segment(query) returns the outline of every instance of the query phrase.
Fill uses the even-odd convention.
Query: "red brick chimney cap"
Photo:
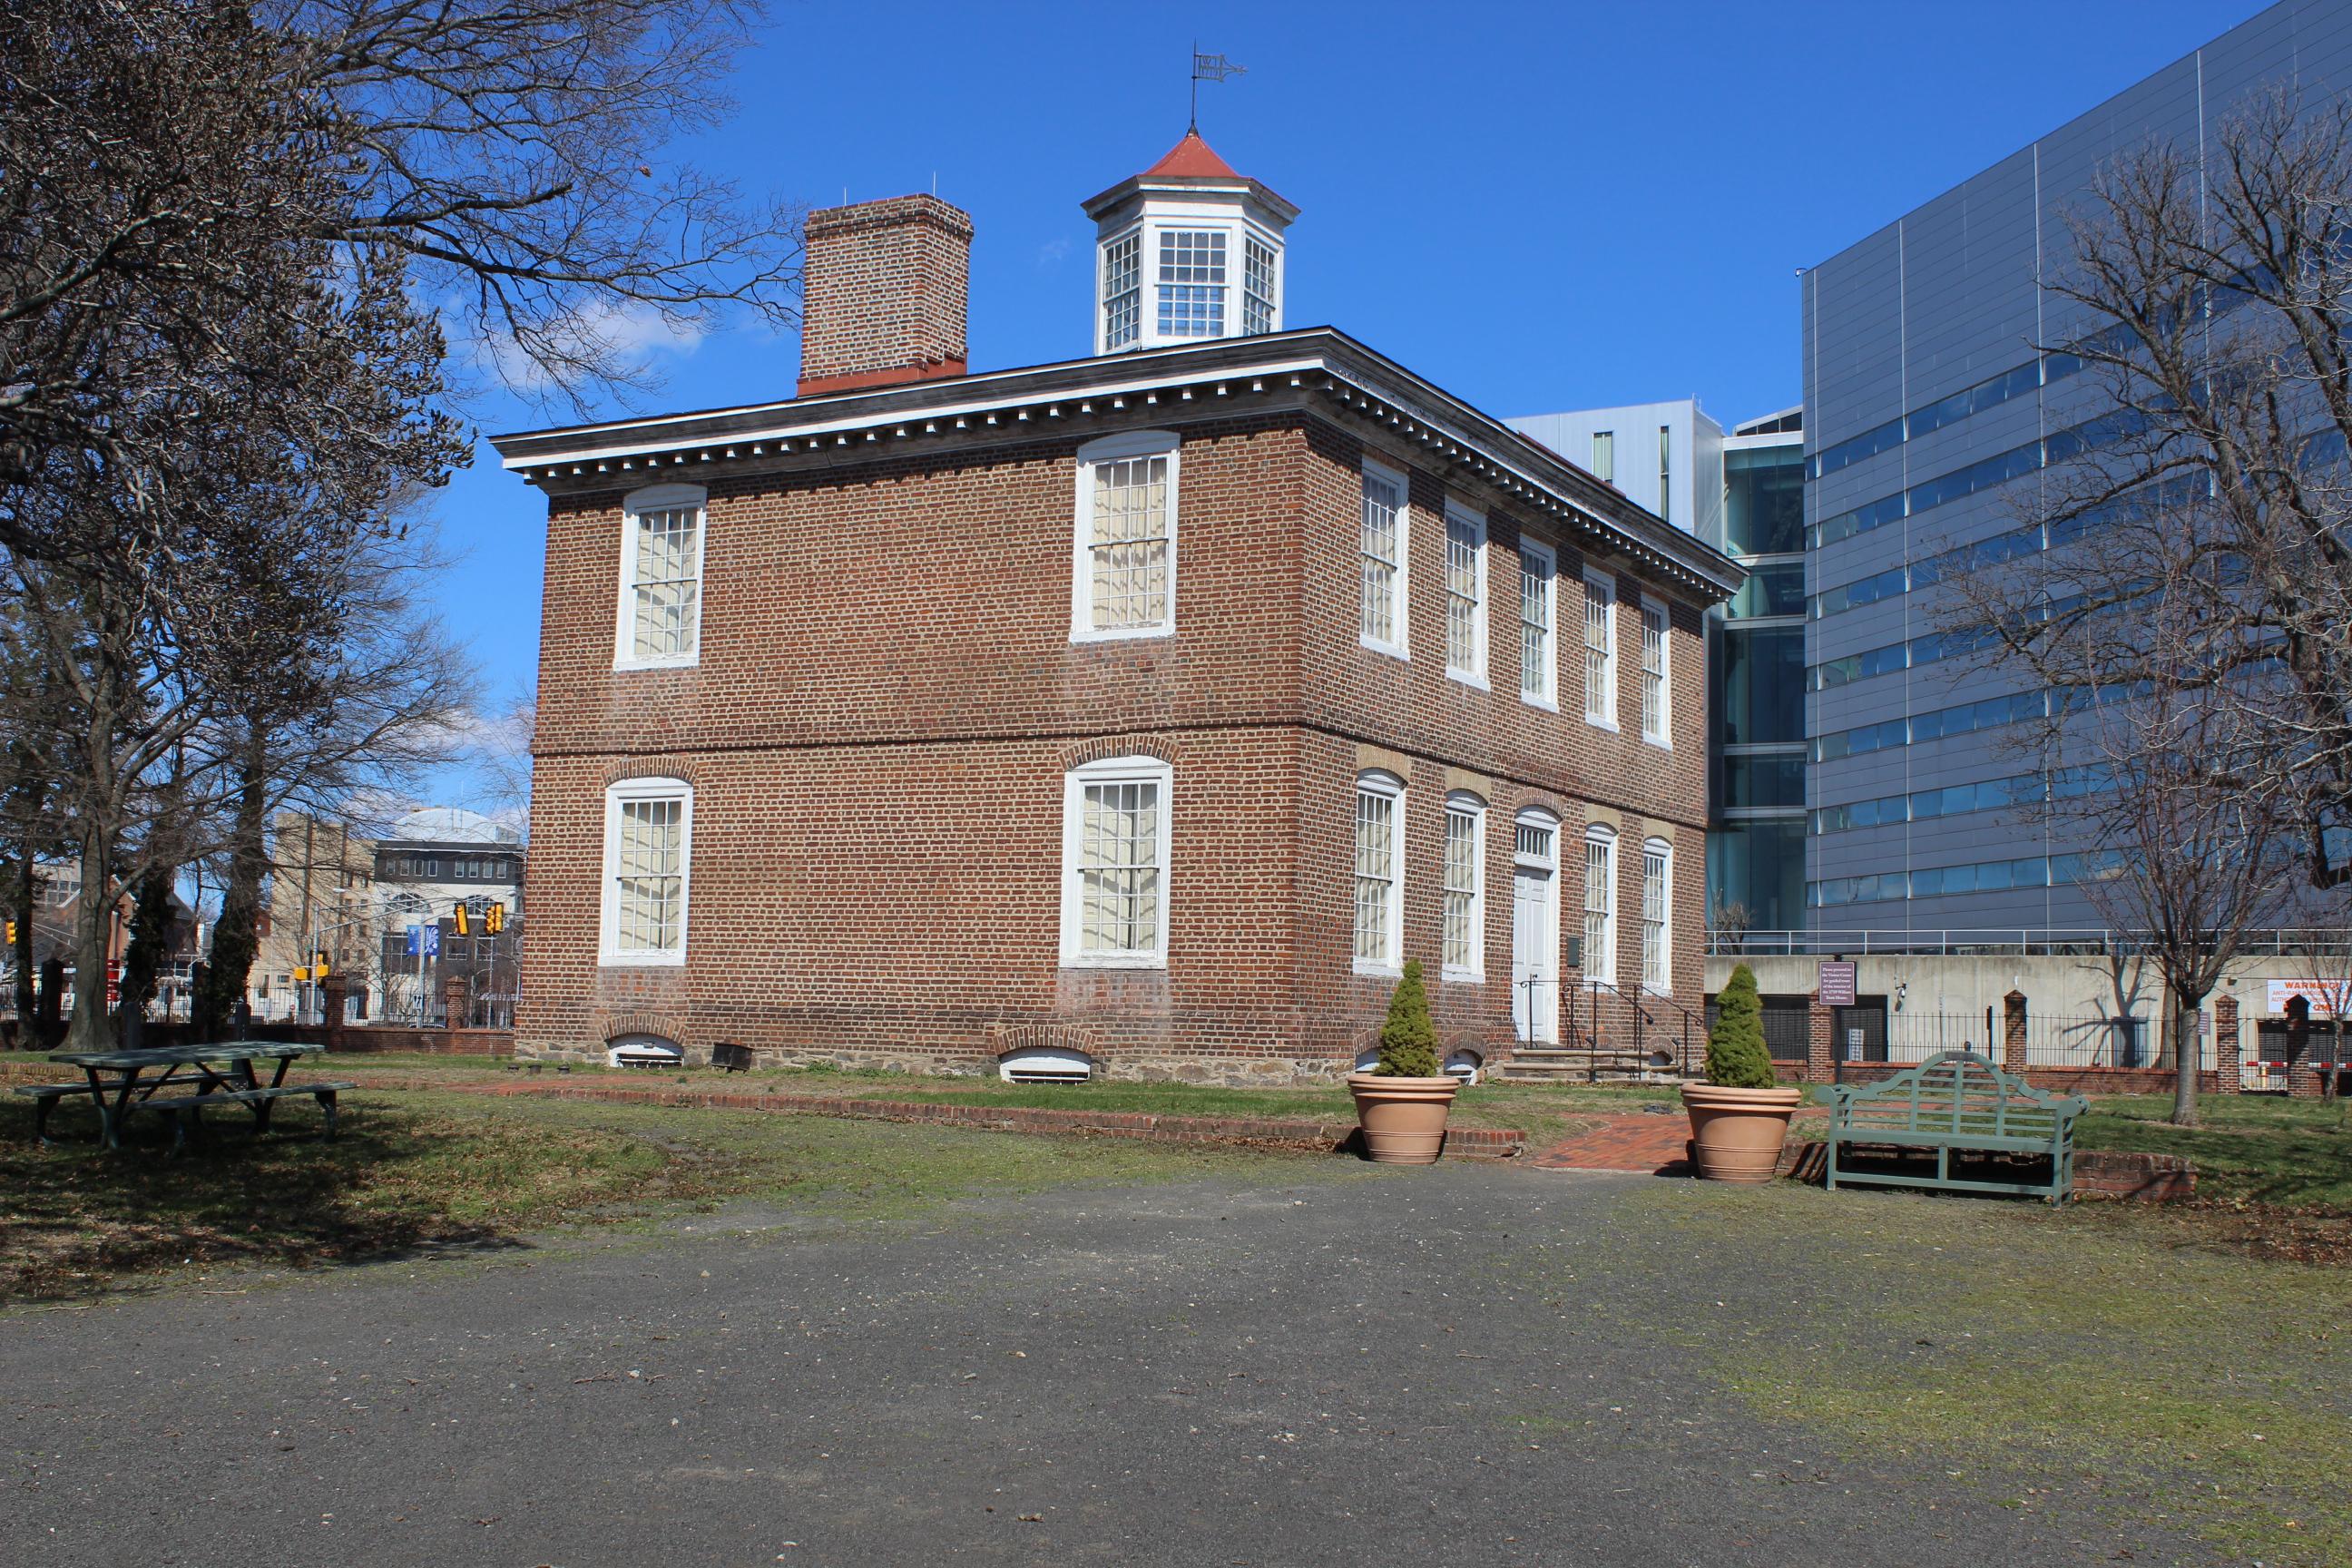
[[[1143,177],[1169,176],[1182,177],[1243,178],[1207,144],[1195,129],[1189,130],[1171,150],[1145,172]]]

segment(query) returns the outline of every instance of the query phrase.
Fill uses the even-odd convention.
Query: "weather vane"
[[[1246,68],[1230,62],[1223,53],[1205,55],[1199,52],[1195,42],[1192,54],[1191,129],[1197,132],[1198,83],[1204,79],[1221,82],[1234,75],[1245,74]]]

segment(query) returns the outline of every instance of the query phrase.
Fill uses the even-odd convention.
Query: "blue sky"
[[[1916,3],[1450,4],[929,4],[776,0],[768,30],[733,76],[734,117],[679,153],[754,191],[822,205],[931,189],[974,215],[971,346],[975,371],[1075,357],[1088,352],[1091,230],[1077,204],[1158,158],[1184,131],[1189,48],[1229,54],[1248,74],[1201,89],[1202,132],[1226,159],[1303,208],[1289,236],[1287,324],[1334,324],[1496,416],[1695,395],[1726,425],[1799,400],[1797,268],[1818,261],[2262,9],[2255,0],[1980,0],[1964,5]],[[483,445],[431,508],[456,566],[439,584],[437,611],[474,651],[494,708],[536,672],[544,507]],[[789,397],[797,374],[797,341],[747,321],[646,351],[664,384],[630,400],[637,412]],[[494,395],[464,410],[485,433],[570,421]],[[444,802],[476,796],[455,769],[431,793]]]

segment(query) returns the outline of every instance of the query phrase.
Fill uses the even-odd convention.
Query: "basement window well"
[[[618,1036],[608,1043],[608,1064],[615,1068],[657,1070],[683,1066],[683,1051],[677,1044],[662,1037],[645,1035]]]
[[[1088,1082],[1094,1076],[1096,1065],[1092,1058],[1079,1051],[1058,1047],[1040,1047],[1010,1053],[999,1059],[1000,1077],[1006,1082],[1023,1084],[1074,1084]]]

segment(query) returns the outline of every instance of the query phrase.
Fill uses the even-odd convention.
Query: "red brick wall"
[[[1497,495],[1454,488],[1489,515],[1489,691],[1444,677],[1443,485],[1402,450],[1381,454],[1412,478],[1410,661],[1370,653],[1357,642],[1359,440],[1295,408],[1183,426],[1174,637],[1074,645],[1069,638],[1076,448],[1101,427],[992,451],[853,464],[711,485],[698,664],[684,670],[611,670],[622,492],[558,500],[551,516],[532,841],[532,918],[518,1036],[525,1051],[587,1051],[626,1028],[669,1034],[698,1056],[719,1039],[792,1056],[944,1066],[984,1059],[991,1028],[1040,1020],[1069,1026],[1117,1072],[1241,1077],[1340,1070],[1379,1022],[1392,982],[1352,973],[1351,889],[1354,780],[1370,764],[1406,775],[1404,952],[1424,961],[1442,1031],[1491,1057],[1509,1047],[1513,815],[1534,804],[1560,816],[1562,933],[1580,932],[1585,822],[1606,812],[1619,820],[1619,985],[1638,984],[1642,838],[1654,829],[1675,839],[1675,993],[1698,1006],[1703,932],[1704,675],[1697,605],[1674,605],[1672,751],[1639,740],[1639,584],[1620,583],[1620,733],[1583,721],[1580,552],[1559,540],[1559,712],[1519,700],[1518,522]],[[1164,972],[1063,971],[1058,964],[1062,777],[1076,762],[1134,751],[1173,764],[1170,963]],[[678,969],[600,969],[596,963],[604,785],[649,773],[695,784],[688,964]],[[1485,984],[1438,981],[1442,812],[1448,787],[1474,787],[1487,802]]]
[[[963,373],[966,367],[970,243],[974,230],[970,216],[932,195],[917,195],[812,212],[806,225],[800,394],[805,395]]]

